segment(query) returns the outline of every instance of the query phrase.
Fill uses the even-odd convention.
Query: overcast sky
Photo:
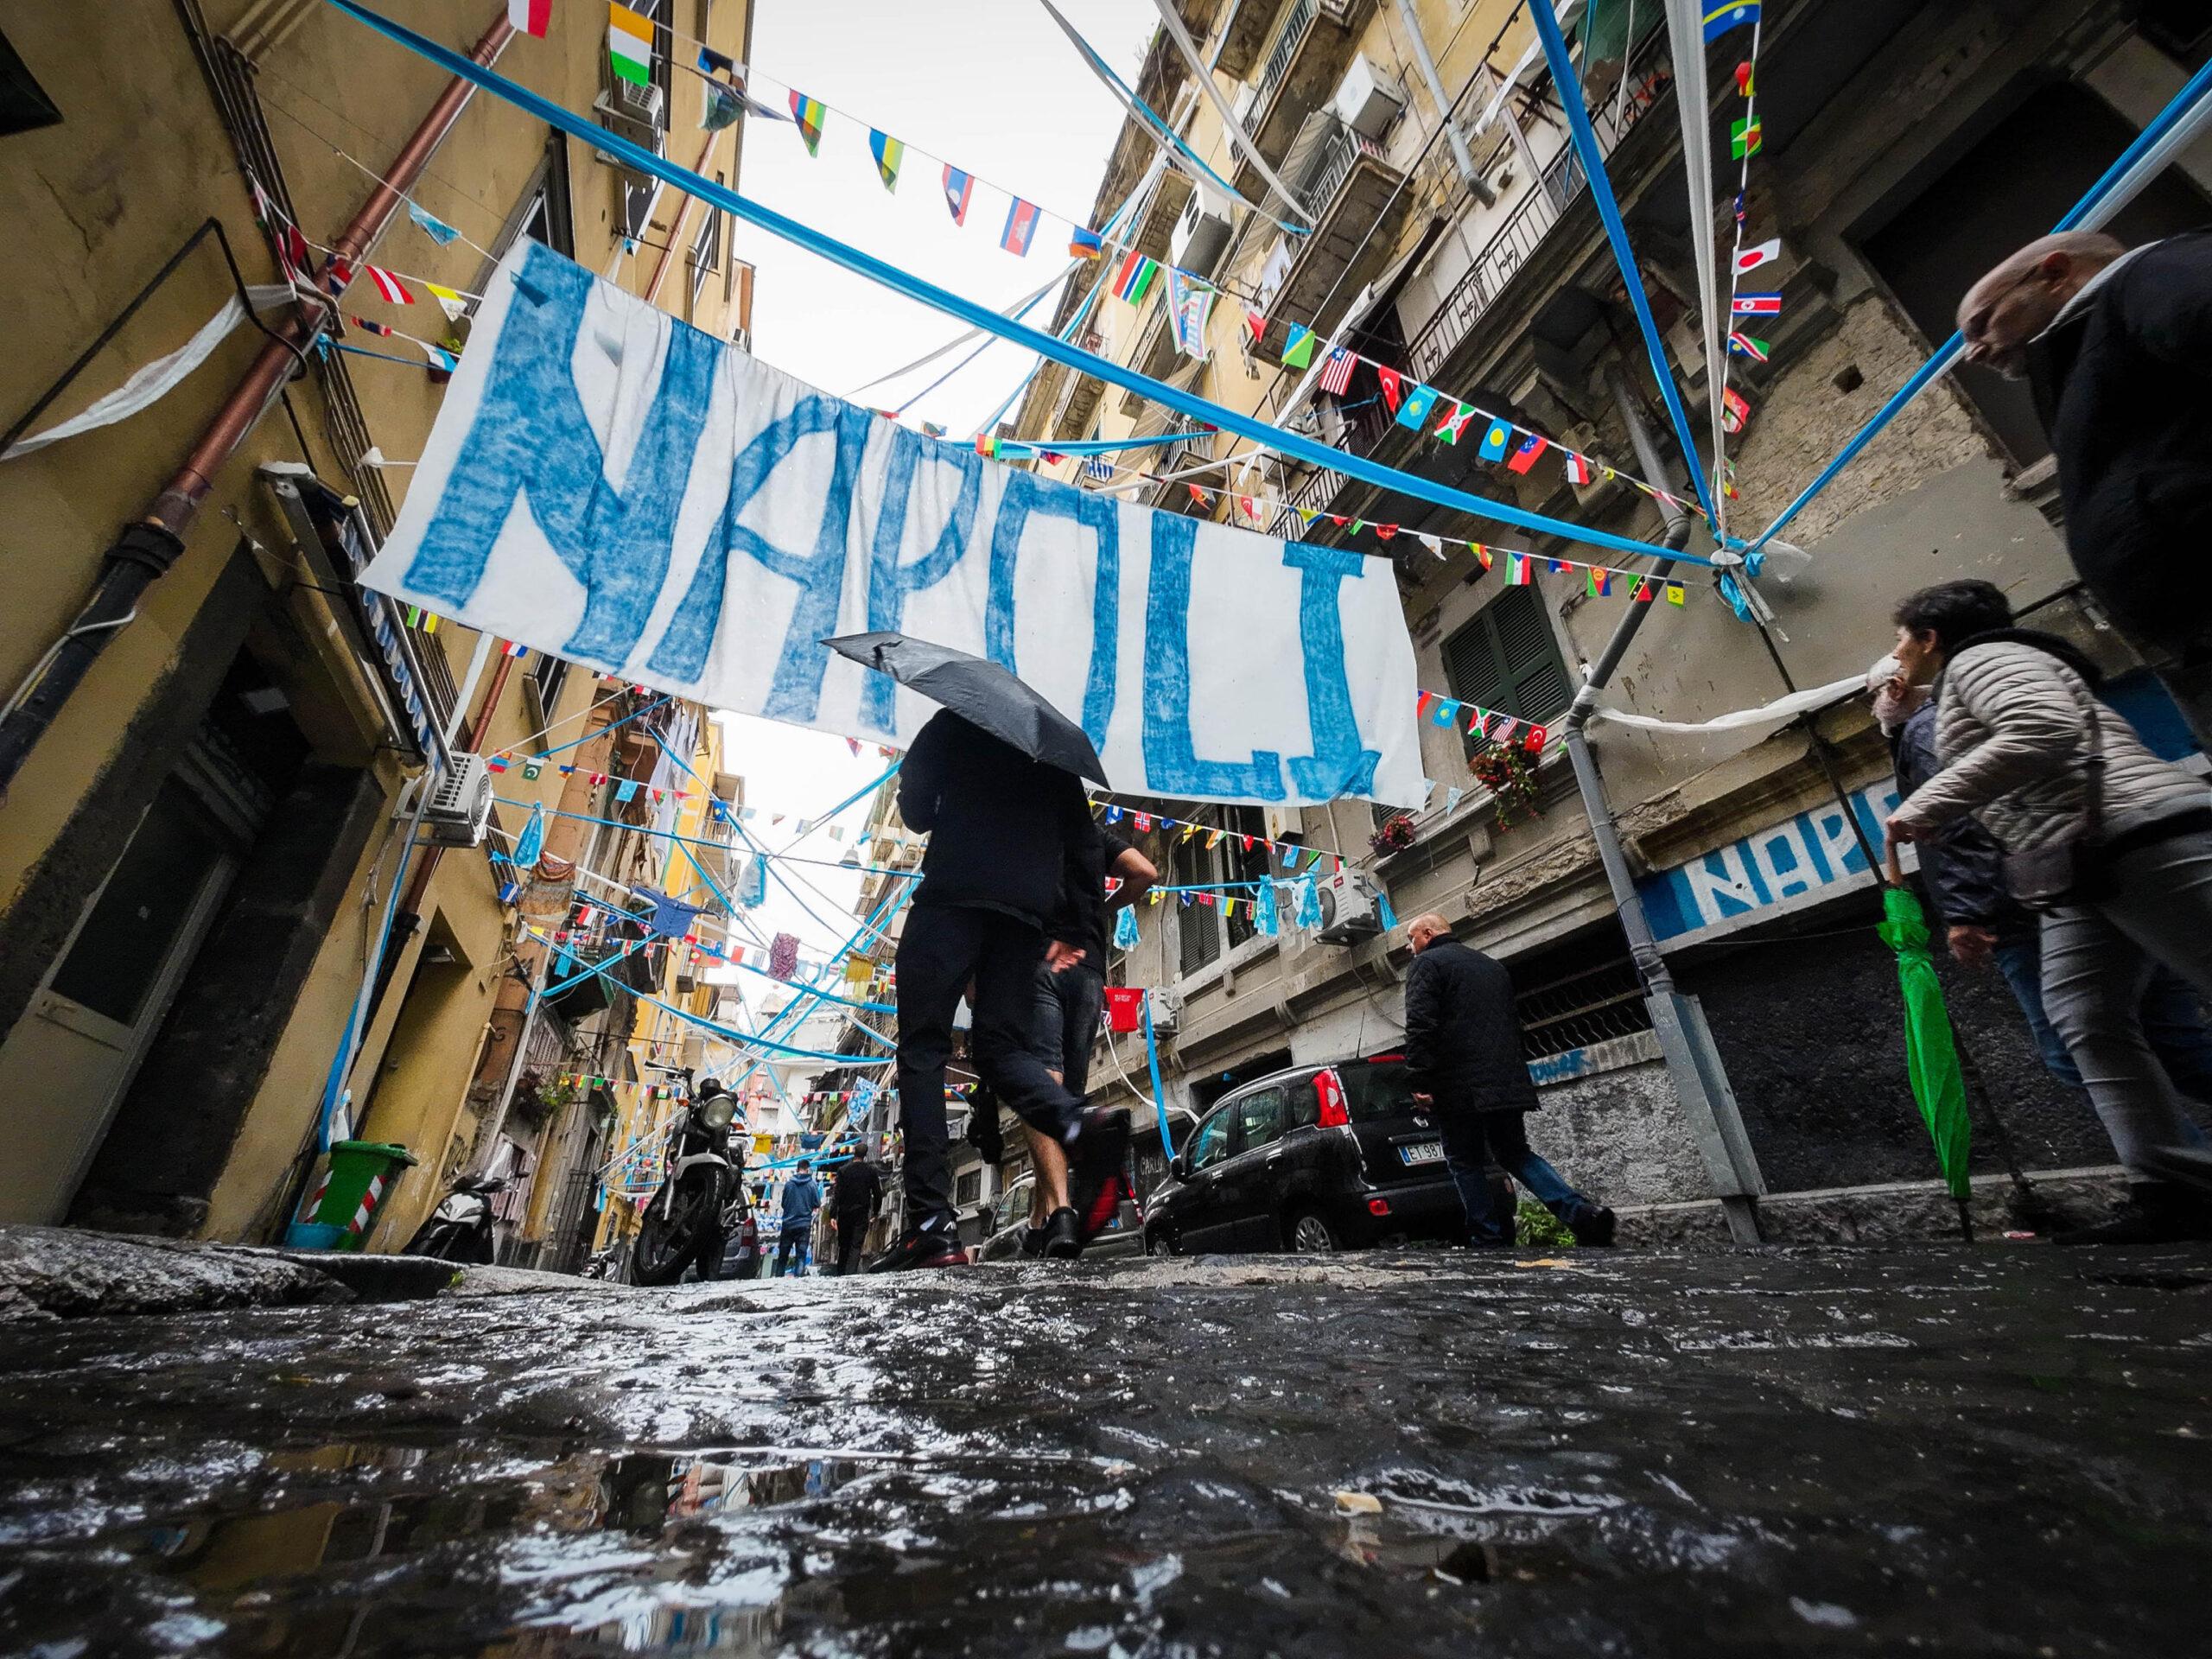
[[[913,5],[906,0],[755,0],[753,94],[781,110],[793,86],[830,106],[818,157],[810,157],[794,125],[747,116],[739,189],[768,207],[996,310],[1037,288],[1066,264],[1066,225],[1055,216],[1042,222],[1026,258],[999,248],[1012,190],[1053,214],[1087,218],[1123,113],[1035,0],[979,0],[957,7]],[[750,227],[738,228],[734,251],[757,267],[753,346],[761,360],[841,397],[964,330],[966,326]],[[855,757],[841,738],[747,716],[723,715],[727,769],[745,778],[748,801],[763,810],[747,828],[772,850],[794,839],[798,817],[817,815],[880,773],[887,763],[867,743]],[[947,425],[956,437],[969,434],[1020,382],[1033,357],[1000,343],[928,397],[905,403],[950,365],[953,358],[855,400]],[[774,883],[756,921],[765,932],[791,931],[818,957],[849,933],[860,879],[847,871],[792,864],[780,868],[798,898]],[[1061,10],[1130,82],[1157,17],[1147,0],[1062,0]],[[896,194],[886,194],[868,147],[871,124],[910,146]],[[945,161],[979,178],[965,228],[953,225],[939,185]],[[836,860],[851,846],[817,832],[796,849],[805,856]],[[865,800],[839,816],[851,836],[866,818]],[[747,1006],[759,1009],[766,982],[751,979]],[[1031,320],[1049,321],[1049,296]]]

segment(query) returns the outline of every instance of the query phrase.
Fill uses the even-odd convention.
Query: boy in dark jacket
[[[1510,1247],[1514,1242],[1513,1213],[1493,1205],[1485,1173],[1485,1154],[1514,1177],[1585,1245],[1611,1245],[1616,1232],[1615,1213],[1580,1194],[1528,1145],[1524,1119],[1541,1105],[1525,1062],[1510,976],[1497,961],[1454,940],[1443,917],[1428,912],[1408,924],[1414,957],[1405,988],[1406,1056],[1417,1101],[1435,1106],[1447,1164],[1466,1210],[1471,1243],[1478,1247]]]
[[[868,1268],[870,1272],[960,1265],[968,1260],[956,1232],[944,1089],[956,1006],[972,981],[973,1050],[979,1071],[1021,1120],[1067,1147],[1081,1243],[1113,1218],[1129,1128],[1127,1110],[1084,1108],[1030,1050],[1038,967],[1079,962],[1103,897],[1084,860],[1095,833],[1084,791],[1074,774],[1041,763],[950,711],[940,711],[919,732],[901,765],[898,804],[906,824],[931,836],[897,952],[898,1075],[909,1230]]]

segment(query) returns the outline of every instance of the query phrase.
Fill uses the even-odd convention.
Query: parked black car
[[[1268,1250],[1323,1251],[1427,1237],[1458,1243],[1465,1237],[1465,1211],[1445,1165],[1439,1130],[1428,1109],[1415,1103],[1402,1053],[1389,1053],[1274,1073],[1225,1096],[1195,1126],[1171,1163],[1170,1179],[1151,1195],[1146,1205],[1145,1243],[1147,1254]]]

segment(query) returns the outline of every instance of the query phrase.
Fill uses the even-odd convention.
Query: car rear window
[[[1414,1090],[1403,1061],[1390,1061],[1342,1064],[1337,1069],[1344,1086],[1350,1115],[1355,1122],[1369,1122],[1409,1114],[1416,1109],[1412,1097]]]

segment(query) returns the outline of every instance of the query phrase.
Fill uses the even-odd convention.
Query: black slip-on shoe
[[[1062,1207],[1053,1211],[1039,1232],[1041,1236],[1039,1253],[1046,1259],[1059,1260],[1073,1259],[1081,1254],[1084,1242],[1080,1230],[1077,1214],[1072,1207]]]
[[[1127,1109],[1092,1108],[1083,1114],[1081,1131],[1068,1147],[1071,1198],[1077,1219],[1078,1241],[1084,1245],[1112,1224],[1117,1216],[1130,1132],[1130,1117]]]
[[[950,1229],[912,1228],[865,1268],[870,1274],[938,1268],[967,1265],[969,1260],[956,1233]]]

